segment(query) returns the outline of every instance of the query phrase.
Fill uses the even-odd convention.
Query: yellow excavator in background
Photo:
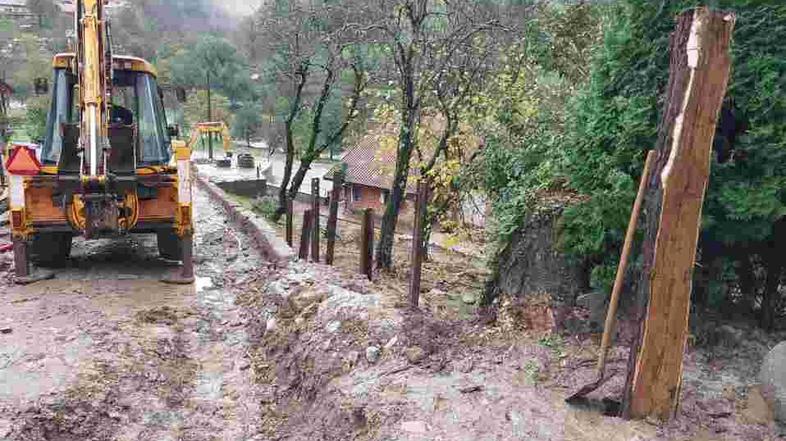
[[[132,233],[157,234],[159,252],[163,258],[182,261],[182,269],[165,281],[188,283],[193,282],[192,210],[190,148],[185,142],[172,139],[178,135],[176,127],[167,125],[162,92],[157,83],[155,67],[143,59],[127,56],[113,56],[105,8],[110,0],[75,0],[76,52],[56,55],[53,60],[54,73],[45,139],[38,155],[26,146],[13,146],[5,165],[9,175],[9,205],[16,274],[20,283],[32,280],[31,261],[47,264],[61,263],[69,256],[73,237],[81,235],[88,239],[120,236]]]
[[[219,136],[222,141],[225,154],[225,158],[217,161],[217,166],[222,167],[230,167],[233,154],[231,143],[231,137],[229,128],[226,123],[222,121],[216,122],[199,122],[192,130],[191,137],[187,145],[193,152],[199,139],[205,136],[211,137],[215,135]]]

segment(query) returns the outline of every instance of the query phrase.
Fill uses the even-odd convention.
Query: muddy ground
[[[452,255],[434,256],[422,312],[410,312],[402,302],[404,274],[397,274],[371,283],[353,272],[349,250],[339,255],[339,269],[295,261],[285,268],[272,268],[257,257],[243,234],[226,223],[226,216],[198,190],[195,194],[197,227],[196,247],[198,283],[189,287],[162,285],[158,280],[174,267],[157,257],[153,238],[75,244],[73,261],[52,280],[23,287],[10,285],[10,254],[0,254],[0,440],[647,440],[782,440],[752,382],[762,353],[779,337],[758,333],[752,328],[715,326],[705,347],[689,350],[682,407],[678,418],[669,425],[624,421],[603,415],[600,408],[571,408],[562,401],[575,388],[594,379],[595,336],[562,334],[556,314],[544,303],[503,301],[497,310],[479,314],[464,296],[477,288],[477,269]],[[598,399],[618,393],[623,379],[619,376],[593,396]],[[612,352],[610,369],[622,370],[626,354],[624,348]]]
[[[69,267],[57,270],[56,279],[22,287],[10,286],[10,255],[2,256],[5,284],[0,301],[0,326],[7,332],[0,336],[0,439],[19,440],[186,440],[253,439],[258,427],[258,402],[249,372],[249,341],[242,309],[234,304],[236,292],[246,274],[264,265],[224,221],[223,215],[200,193],[196,193],[198,280],[195,286],[171,286],[157,281],[175,267],[156,257],[155,238],[141,236],[122,241],[76,242]]]

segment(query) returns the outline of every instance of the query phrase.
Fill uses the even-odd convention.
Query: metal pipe
[[[97,139],[98,137],[96,121],[96,105],[89,105],[88,119],[90,138],[90,152],[89,159],[90,177],[93,178],[97,177],[98,169],[98,148]]]

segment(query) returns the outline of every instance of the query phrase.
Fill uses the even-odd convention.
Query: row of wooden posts
[[[653,168],[643,179],[642,195],[646,194],[645,236],[641,248],[641,276],[632,300],[636,320],[639,324],[629,356],[623,403],[623,415],[627,417],[668,419],[675,414],[679,404],[684,353],[688,337],[691,287],[701,220],[702,207],[709,177],[713,139],[728,81],[731,64],[730,43],[735,21],[735,15],[701,7],[681,13],[671,40],[670,76],[656,150],[647,169]],[[417,307],[419,299],[421,266],[425,250],[422,231],[428,188],[419,183],[411,260],[410,305]],[[300,247],[300,259],[307,259],[310,239],[312,261],[319,262],[319,179],[312,181],[313,207],[305,212]],[[368,209],[363,212],[363,228],[360,257],[360,272],[372,278],[373,223],[372,210]],[[335,243],[338,200],[343,182],[336,180],[330,202],[326,264],[332,264]],[[292,245],[292,202],[287,207],[287,242]],[[601,360],[600,381],[610,377],[604,377]],[[607,323],[614,321],[613,310]]]
[[[428,186],[424,183],[418,183],[414,225],[413,226],[409,291],[409,305],[416,308],[419,304],[422,266],[427,246],[424,242],[423,226],[428,201]],[[320,263],[320,178],[313,178],[311,184],[311,208],[304,211],[298,254],[298,259]],[[373,280],[374,224],[374,209],[367,208],[362,211],[361,235],[358,272]],[[338,174],[334,177],[333,188],[329,198],[329,213],[326,228],[327,243],[325,253],[324,264],[333,266],[334,258],[340,196],[344,181]],[[293,203],[290,197],[286,203],[285,237],[289,246],[293,247]]]

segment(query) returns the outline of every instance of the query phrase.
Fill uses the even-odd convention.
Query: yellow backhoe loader
[[[231,144],[231,138],[229,128],[222,120],[217,122],[199,122],[192,130],[191,137],[188,143],[188,147],[193,151],[197,143],[201,138],[204,144],[204,136],[210,137],[217,136],[221,138],[225,154],[225,158],[217,161],[218,167],[230,167],[233,154]]]
[[[81,235],[88,239],[120,236],[133,233],[157,234],[159,254],[166,259],[182,261],[182,269],[168,281],[187,283],[193,282],[192,211],[190,149],[185,142],[173,139],[177,134],[176,128],[168,126],[154,67],[143,59],[127,56],[113,56],[105,11],[108,0],[75,0],[76,52],[56,55],[53,60],[54,71],[45,139],[38,155],[27,146],[13,146],[5,165],[9,175],[9,204],[17,279],[22,283],[31,279],[31,262],[62,263],[69,255],[73,237]]]

